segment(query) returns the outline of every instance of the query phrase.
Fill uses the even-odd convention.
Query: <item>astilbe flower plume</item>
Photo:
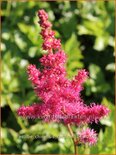
[[[88,129],[84,129],[80,132],[78,132],[79,141],[84,144],[87,143],[90,145],[92,145],[96,143],[97,141],[97,136],[96,132],[92,129],[86,128]]]
[[[39,23],[41,27],[41,34],[43,41],[42,48],[47,51],[47,54],[44,54],[42,58],[39,60],[42,66],[43,66],[41,70],[37,69],[35,65],[29,65],[27,69],[28,75],[29,75],[29,79],[32,83],[36,94],[40,99],[41,97],[41,103],[34,103],[33,105],[27,106],[23,106],[18,109],[18,115],[29,118],[40,118],[44,120],[45,121],[52,121],[61,122],[65,124],[70,124],[83,125],[89,123],[95,122],[97,123],[101,118],[109,113],[109,109],[108,108],[104,106],[99,104],[91,103],[90,106],[87,106],[81,96],[80,92],[81,92],[83,88],[83,84],[86,80],[88,77],[88,73],[85,69],[79,70],[77,75],[71,80],[67,79],[67,75],[65,67],[66,59],[67,58],[65,53],[62,49],[60,39],[56,39],[55,37],[55,33],[52,29],[52,24],[48,21],[48,17],[47,13],[43,10],[38,10]],[[93,144],[96,143],[96,135],[93,130],[87,129],[86,131],[82,131],[79,135],[80,142],[85,143]]]

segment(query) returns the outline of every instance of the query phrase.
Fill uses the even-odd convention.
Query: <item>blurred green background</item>
[[[46,124],[36,120],[29,120],[18,117],[16,111],[22,104],[27,105],[31,104],[34,102],[39,101],[33,91],[31,84],[27,79],[26,66],[31,63],[35,64],[39,67],[40,65],[38,60],[42,55],[42,51],[41,47],[42,41],[39,34],[40,30],[38,23],[37,11],[40,9],[45,9],[48,13],[50,21],[53,23],[53,28],[56,32],[56,37],[60,38],[62,42],[62,46],[68,56],[67,65],[67,70],[69,78],[72,78],[80,68],[86,68],[90,72],[90,77],[84,85],[85,89],[82,91],[82,95],[88,105],[91,102],[102,103],[110,108],[111,112],[109,116],[103,119],[98,124],[94,124],[89,125],[96,130],[98,134],[98,144],[92,147],[84,146],[79,146],[79,153],[82,154],[88,153],[93,154],[114,154],[115,150],[115,144],[114,106],[114,47],[114,0],[108,1],[90,1],[92,2],[83,1],[75,2],[77,1],[68,2],[70,1],[54,2],[45,2],[29,1],[31,2],[2,1],[2,41],[1,45],[2,53],[2,105],[1,103],[2,118],[1,139],[2,153],[6,154],[17,153],[21,154],[26,153],[52,153],[56,154],[65,153],[73,154],[73,144],[65,127],[61,124],[54,123]],[[63,137],[64,135],[68,137]]]

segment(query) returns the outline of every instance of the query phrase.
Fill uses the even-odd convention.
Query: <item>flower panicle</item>
[[[80,93],[83,88],[83,84],[89,76],[89,73],[85,69],[79,70],[77,75],[71,80],[68,79],[66,75],[67,75],[65,65],[67,56],[61,47],[61,44],[60,39],[56,39],[55,37],[55,33],[52,29],[52,24],[48,21],[48,17],[47,13],[43,10],[39,10],[38,12],[39,22],[41,29],[41,33],[40,33],[43,39],[42,49],[47,51],[47,54],[44,54],[41,59],[40,57],[40,62],[42,67],[41,70],[37,69],[35,65],[31,65],[31,64],[27,67],[27,71],[29,78],[29,79],[32,83],[34,87],[34,90],[37,96],[42,100],[41,104],[37,103],[29,106],[23,106],[19,108],[17,112],[19,116],[30,118],[40,118],[45,121],[54,121],[61,122],[65,124],[78,124],[76,125],[86,124],[90,123],[95,122],[97,123],[101,118],[109,114],[109,112],[110,112],[108,108],[102,105],[96,104],[94,103],[89,106],[86,105],[81,96]],[[90,133],[91,136],[93,133],[94,139],[88,136],[88,140],[89,144],[94,144],[96,141],[95,137],[96,137],[93,131],[88,130],[85,132],[84,130],[82,136],[80,132],[80,138],[83,144],[84,141],[82,137],[86,133]],[[64,107],[65,109],[65,114],[64,111]],[[56,116],[61,116],[59,117]]]
[[[79,142],[84,144],[95,145],[97,141],[97,134],[93,129],[88,128],[84,129],[81,129],[83,130],[78,132]]]

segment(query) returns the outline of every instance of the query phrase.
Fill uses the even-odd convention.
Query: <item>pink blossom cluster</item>
[[[38,15],[40,19],[40,20],[39,22],[42,29],[41,34],[44,41],[42,46],[43,48],[43,50],[48,50],[49,52],[53,50],[55,50],[59,48],[61,48],[61,46],[60,39],[56,39],[55,36],[54,38],[55,32],[51,30],[51,28],[52,24],[48,21],[48,17],[47,13],[43,10],[39,10],[41,11],[38,11]]]
[[[42,58],[40,58],[41,65],[43,66],[41,70],[37,69],[35,65],[29,65],[27,69],[28,75],[29,75],[29,79],[32,83],[34,88],[34,90],[38,97],[41,98],[41,103],[34,103],[33,105],[29,106],[23,106],[18,109],[18,115],[25,117],[32,118],[43,118],[44,121],[54,121],[61,122],[65,124],[69,123],[71,124],[73,123],[77,125],[85,124],[94,122],[98,122],[101,118],[109,113],[109,109],[105,106],[93,103],[88,106],[87,106],[83,100],[80,95],[80,93],[83,88],[83,84],[88,77],[88,73],[85,69],[81,70],[79,70],[77,75],[71,80],[67,79],[67,76],[65,66],[66,60],[66,56],[63,50],[62,51],[60,40],[55,38],[55,34],[51,29],[52,25],[51,24],[48,20],[48,16],[46,12],[43,10],[39,10],[38,13],[39,21],[41,28],[41,35],[43,39],[43,44],[42,46],[43,50],[47,50],[47,54],[44,54]],[[89,138],[91,142],[91,138],[89,137]],[[62,117],[57,117],[57,116],[61,116]],[[91,132],[88,131],[88,133],[91,133]],[[92,130],[92,134],[93,134],[93,130]]]
[[[84,144],[86,144],[86,143],[90,145],[92,145],[96,144],[97,140],[97,136],[96,132],[92,129],[86,128],[88,129],[83,129],[82,131],[78,132],[78,137],[80,142]]]

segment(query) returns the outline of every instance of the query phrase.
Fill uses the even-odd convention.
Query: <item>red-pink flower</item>
[[[44,54],[42,58],[40,58],[40,62],[42,67],[41,70],[37,69],[35,65],[29,65],[27,69],[28,75],[29,75],[29,79],[32,83],[34,88],[34,90],[38,97],[42,99],[42,103],[36,103],[30,106],[23,106],[18,109],[18,115],[23,116],[21,117],[36,118],[40,118],[45,121],[55,121],[65,123],[63,124],[73,123],[77,125],[85,124],[95,122],[97,123],[101,118],[105,116],[109,113],[109,109],[106,107],[102,105],[96,104],[90,104],[90,106],[87,106],[80,95],[80,93],[83,88],[83,84],[88,77],[88,73],[85,69],[79,70],[77,75],[75,76],[73,80],[71,80],[67,79],[66,68],[65,69],[66,58],[67,58],[65,53],[62,49],[60,40],[55,38],[55,34],[53,30],[51,28],[51,24],[48,20],[48,16],[46,12],[44,10],[40,10],[39,12],[38,10],[39,21],[41,28],[41,33],[40,33],[43,39],[43,50],[47,50],[47,54]],[[88,129],[87,131],[83,131],[82,134],[80,132],[80,141],[85,142],[84,135],[89,134],[87,139],[89,144],[92,144],[96,142],[96,134]],[[93,135],[93,140],[92,137],[92,133]]]
[[[77,133],[79,140],[79,142],[84,144],[88,143],[86,144],[92,145],[96,144],[97,140],[97,136],[96,132],[92,129],[86,128],[88,129],[83,129],[82,131],[78,132],[78,135]]]

